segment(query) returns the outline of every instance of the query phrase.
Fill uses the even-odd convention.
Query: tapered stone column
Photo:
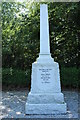
[[[50,49],[49,36],[49,29],[48,16],[48,10],[47,5],[43,4],[44,5],[40,5],[40,54],[46,55],[44,54],[50,54]]]
[[[66,113],[66,103],[64,101],[64,97],[62,93],[61,92],[60,78],[59,71],[59,66],[57,62],[54,62],[54,59],[51,57],[50,52],[49,34],[49,30],[48,15],[48,9],[46,4],[41,4],[40,7],[40,53],[38,59],[37,57],[37,61],[32,64],[32,68],[31,83],[31,89],[28,95],[27,100],[25,107],[25,110],[26,114],[54,114],[59,113],[57,114]]]
[[[45,4],[41,4],[40,7],[40,50],[39,59],[38,57],[37,62],[41,62],[39,63],[43,62],[41,63],[45,62],[43,63],[49,62],[49,63],[54,61],[55,60],[51,58],[50,50],[50,46],[49,33],[49,28],[48,15],[48,6]]]

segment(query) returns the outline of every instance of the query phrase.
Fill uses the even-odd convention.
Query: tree
[[[40,30],[40,3],[30,3],[32,4],[26,3],[9,3],[5,2],[3,3],[2,4],[2,38],[3,50],[2,48],[3,56],[3,67],[15,67],[23,69],[27,69],[31,67],[32,63],[35,61],[38,56],[39,52]],[[70,66],[77,65],[78,57],[78,53],[79,31],[80,27],[78,19],[79,9],[79,3],[46,3],[48,4],[49,12],[49,27],[50,33],[51,49],[52,57],[54,57],[55,61],[57,61],[61,64]]]
[[[55,3],[53,8],[53,4],[50,4],[51,11],[50,16],[50,30],[51,46],[52,56],[54,56],[55,60],[60,61],[58,62],[65,64],[66,66],[66,64],[70,66],[77,65],[78,59],[78,43],[79,39],[78,36],[79,32],[78,27],[80,27],[80,26],[77,25],[78,15],[79,6],[78,3]]]

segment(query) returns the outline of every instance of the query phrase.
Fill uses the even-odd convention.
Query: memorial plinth
[[[64,98],[63,93],[61,93],[60,79],[59,70],[59,66],[57,62],[54,62],[54,60],[51,56],[50,51],[49,34],[48,15],[48,9],[46,4],[41,4],[40,7],[40,51],[39,58],[37,58],[37,61],[32,64],[32,68],[31,83],[31,89],[28,95],[27,101],[25,106],[26,114],[54,114],[58,113],[58,114],[62,113],[66,113],[66,103],[64,102]]]

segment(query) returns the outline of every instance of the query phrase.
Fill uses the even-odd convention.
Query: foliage
[[[80,16],[78,16],[80,8],[79,10],[79,4],[77,3],[56,3],[58,4],[54,4],[54,8],[52,3],[51,5],[50,3],[50,19],[49,17],[50,25],[50,32],[51,42],[51,46],[52,56],[54,56],[55,60],[60,61],[58,62],[63,63],[68,66],[72,66],[77,65],[78,61],[78,47],[79,37],[78,35],[80,31],[80,27],[78,23],[79,23],[78,18]]]
[[[80,85],[78,77],[80,69],[78,69],[75,67],[61,67],[61,72],[60,77],[61,75],[61,80],[62,86],[67,87],[74,88],[78,88],[78,85],[80,88]]]
[[[4,86],[11,87],[29,87],[30,85],[30,70],[24,71],[16,69],[9,68],[5,68],[5,70],[3,67],[2,72],[2,83],[4,88]]]
[[[6,69],[2,69],[2,77],[3,89],[5,86],[10,87],[11,90],[12,88],[13,86],[13,88],[18,87],[23,88],[21,87],[26,88],[26,87],[30,88],[31,74],[31,70],[29,69],[25,71],[16,69],[8,68],[4,68]],[[65,67],[61,67],[60,76],[62,88],[64,87],[67,88],[78,88],[78,84],[79,86],[80,89],[80,82],[78,80],[78,69],[75,67],[69,67],[71,68]]]
[[[3,58],[3,67],[8,67],[17,68],[24,69],[22,70],[30,69],[32,64],[36,59],[38,57],[39,51],[40,31],[40,7],[40,3],[32,3],[30,4],[26,2],[27,3],[17,3],[13,2],[9,3],[7,2],[3,2],[2,5],[2,42],[3,50],[2,48]],[[79,5],[79,3],[58,3],[54,2],[56,3],[48,3],[49,17],[49,21],[50,27],[49,25],[51,48],[52,57],[54,57],[55,61],[58,61],[62,66],[62,64],[66,66],[73,66],[77,65],[78,61],[78,47],[79,39],[80,25],[78,20],[80,10]]]
[[[39,23],[38,25],[39,20],[38,19],[37,21],[38,17],[37,15],[34,20],[34,14],[30,14],[29,12],[28,16],[29,15],[28,17],[27,14],[24,14],[19,12],[19,9],[24,6],[20,4],[16,4],[16,8],[14,3],[3,3],[2,12],[3,13],[2,15],[3,23],[2,21],[2,26],[3,30],[2,31],[3,47],[3,66],[6,67],[17,67],[23,69],[31,67],[31,63],[35,60],[37,55],[36,53],[39,53],[39,42],[36,42],[40,40],[38,38],[37,35],[38,37],[39,27]],[[6,5],[7,7],[7,8],[5,7]],[[31,10],[33,13],[32,9]],[[19,6],[21,5],[21,7]],[[14,11],[13,9],[14,7]],[[9,11],[10,9],[10,13]],[[6,12],[6,16],[5,14]],[[10,19],[9,17],[10,15]],[[14,15],[15,14],[17,15]]]

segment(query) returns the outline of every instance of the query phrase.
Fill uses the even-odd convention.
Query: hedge
[[[25,87],[23,88],[28,87],[30,88],[31,78],[31,70],[29,69],[25,71],[17,69],[7,68],[3,68],[2,71],[2,83],[3,87],[6,86],[4,87],[8,87],[12,86],[11,87],[13,86],[14,88],[19,87]],[[61,67],[60,70],[60,75],[61,83],[62,87],[69,88],[67,87],[74,88],[78,88],[78,84],[80,87],[80,83],[78,79],[78,74],[80,70],[80,69],[78,69],[75,67]]]

